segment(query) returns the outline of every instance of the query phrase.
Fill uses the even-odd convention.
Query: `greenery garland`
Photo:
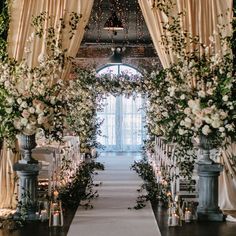
[[[110,94],[114,96],[118,96],[122,94],[128,97],[134,96],[138,93],[145,94],[146,89],[144,81],[144,77],[125,73],[119,75],[115,75],[107,74],[97,75],[95,70],[83,69],[79,68],[75,68],[74,73],[76,78],[70,81],[70,86],[68,89],[68,93],[71,93],[72,100],[71,101],[71,109],[67,119],[69,127],[68,129],[80,137],[81,149],[82,152],[89,152],[93,147],[102,147],[96,140],[97,135],[101,135],[100,127],[103,121],[96,118],[97,111],[102,111],[104,103],[104,99]]]
[[[0,10],[1,8],[0,15],[0,61],[3,60],[7,59],[8,54],[7,51],[7,35],[9,27],[10,18],[9,13],[9,1],[7,0],[5,0],[0,2]]]
[[[141,185],[140,189],[136,190],[141,193],[144,189],[145,190],[147,194],[138,196],[136,203],[136,205],[132,208],[136,209],[140,209],[146,206],[145,201],[149,201],[154,205],[155,205],[160,202],[161,202],[165,205],[167,205],[168,201],[168,192],[170,192],[170,180],[167,173],[166,173],[164,181],[161,182],[163,183],[158,183],[152,167],[148,162],[146,157],[144,153],[144,156],[142,160],[137,162],[135,161],[131,168],[132,169],[137,172],[139,176],[143,179],[144,183]]]
[[[91,199],[98,197],[98,195],[97,191],[94,191],[93,188],[94,184],[93,183],[93,175],[96,174],[95,170],[104,170],[104,165],[98,162],[92,161],[88,163],[86,161],[79,165],[76,171],[70,178],[70,179],[69,183],[59,189],[59,197],[62,201],[64,207],[73,209],[77,207],[81,200],[85,200],[89,201],[84,205],[87,208],[92,208],[92,205],[90,203]]]

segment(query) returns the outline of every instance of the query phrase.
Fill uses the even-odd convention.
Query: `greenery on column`
[[[233,61],[234,75],[235,73],[236,57],[236,18],[235,20],[236,14],[236,0],[233,1],[234,17],[232,23],[233,32],[232,37],[231,44],[233,55]],[[235,90],[234,93],[235,94],[236,94]]]
[[[8,0],[2,0],[4,1],[0,1],[0,60],[5,60],[7,57],[7,35],[9,27],[9,23],[10,19],[8,9]]]

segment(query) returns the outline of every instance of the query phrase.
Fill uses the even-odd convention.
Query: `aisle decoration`
[[[193,37],[190,33],[181,31],[181,13],[177,18],[173,17],[171,23],[165,25],[165,30],[170,37],[163,36],[162,43],[166,48],[171,47],[174,53],[175,61],[167,68],[160,71],[153,71],[150,76],[155,88],[155,92],[151,96],[152,104],[149,109],[150,113],[149,121],[156,115],[153,126],[153,134],[165,136],[169,141],[176,142],[183,146],[187,145],[190,146],[194,141],[198,142],[201,136],[207,136],[212,142],[215,147],[224,144],[225,137],[235,137],[235,97],[234,93],[235,89],[235,77],[233,73],[233,57],[230,48],[231,46],[229,42],[230,38],[225,38],[221,34],[221,45],[224,51],[215,51],[215,43],[214,35],[209,39],[211,43],[207,46],[200,43],[198,37]],[[187,42],[195,46],[195,51],[186,51]],[[221,28],[219,32],[224,31]]]
[[[48,16],[45,11],[39,15],[33,18],[32,22],[35,32],[29,37],[27,47],[25,48],[26,58],[19,62],[10,59],[0,62],[0,73],[1,121],[1,131],[2,135],[9,143],[14,145],[17,135],[20,141],[20,148],[24,151],[23,155],[23,159],[14,164],[14,169],[17,173],[19,177],[19,190],[17,211],[14,219],[39,220],[37,209],[37,176],[41,166],[31,156],[31,149],[36,148],[35,135],[39,130],[43,131],[46,138],[61,141],[66,126],[66,114],[68,110],[69,98],[65,92],[68,82],[62,79],[63,71],[70,59],[66,54],[66,50],[62,46],[61,33],[67,27],[71,28],[70,35],[75,31],[80,17],[73,13],[70,14],[69,23],[60,18],[59,25],[51,26],[44,30],[42,25],[52,17]],[[41,40],[44,44],[41,54],[38,57],[38,65],[34,67],[30,66],[27,60],[32,54],[31,48],[36,39]]]
[[[65,118],[67,106],[67,100],[65,90],[67,82],[60,79],[65,64],[68,60],[65,55],[66,51],[61,48],[62,46],[60,40],[58,42],[56,31],[54,28],[49,28],[47,34],[45,44],[47,48],[47,54],[40,54],[38,59],[39,65],[33,68],[28,65],[26,59],[19,63],[10,59],[6,62],[1,62],[0,67],[1,76],[0,77],[0,87],[2,107],[3,111],[1,127],[3,134],[6,138],[14,139],[16,134],[31,135],[35,134],[38,129],[42,129],[47,137],[50,137],[59,140],[62,136],[65,125]],[[30,49],[32,41],[38,36],[42,37],[41,29],[32,34],[29,40],[29,44],[27,49],[29,54],[31,53]]]
[[[168,205],[169,196],[168,194],[170,191],[170,182],[167,176],[164,180],[164,177],[161,182],[157,182],[155,171],[148,161],[147,158],[146,153],[143,153],[143,157],[141,161],[136,162],[130,167],[135,171],[136,171],[138,175],[142,178],[144,182],[141,186],[140,189],[136,190],[141,194],[137,199],[136,202],[137,202],[135,206],[132,208],[136,209],[140,209],[146,206],[146,201],[150,201],[155,207],[158,204],[162,204],[166,206]],[[145,190],[147,194],[143,195],[141,191]]]
[[[203,44],[200,38],[192,35],[185,28],[184,22],[185,12],[179,13],[174,17],[168,12],[161,12],[165,15],[169,22],[163,24],[162,28],[164,32],[161,43],[167,55],[171,57],[168,63],[168,67],[160,71],[155,70],[151,73],[150,78],[153,82],[154,92],[150,97],[150,105],[148,108],[148,119],[151,126],[151,131],[153,135],[162,136],[167,139],[167,142],[176,143],[177,162],[180,168],[181,173],[191,179],[193,167],[196,160],[196,150],[200,149],[197,169],[199,177],[199,195],[198,218],[201,220],[218,221],[223,221],[223,215],[217,205],[218,199],[218,177],[223,168],[222,164],[216,163],[210,158],[210,151],[213,149],[218,149],[230,142],[235,141],[236,116],[235,109],[236,104],[235,99],[236,83],[232,50],[235,39],[225,31],[225,27],[229,29],[229,25],[217,25],[214,33],[210,36],[208,45]],[[226,17],[223,14],[218,16],[220,18]],[[232,14],[232,12],[226,12],[225,14]]]
[[[233,56],[231,50],[234,38],[230,36],[225,37],[224,27],[219,27],[218,34],[220,35],[222,51],[215,51],[215,44],[220,42],[215,42],[216,35],[212,35],[209,39],[210,43],[208,46],[201,44],[198,37],[193,37],[189,32],[181,30],[183,13],[175,17],[168,15],[171,9],[166,8],[165,13],[169,18],[169,22],[163,25],[165,33],[162,37],[162,43],[163,47],[172,52],[174,60],[169,67],[159,71],[154,69],[149,77],[150,85],[152,93],[149,93],[149,99],[147,109],[147,123],[150,136],[163,136],[168,142],[177,144],[175,154],[180,171],[180,175],[192,181],[192,173],[197,157],[197,148],[202,149],[200,163],[212,163],[210,157],[210,149],[217,148],[226,144],[226,140],[235,140],[235,120],[236,116],[235,109],[236,104],[235,99],[235,89],[236,82],[233,67]],[[161,6],[156,6],[162,11]]]

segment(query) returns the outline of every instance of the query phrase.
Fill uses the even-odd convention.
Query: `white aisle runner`
[[[105,165],[105,171],[99,171],[99,174],[95,176],[95,182],[97,183],[102,182],[102,185],[97,188],[99,194],[98,198],[92,201],[94,209],[86,210],[80,207],[78,208],[69,230],[68,236],[146,236],[161,236],[160,232],[156,222],[155,217],[150,204],[148,204],[145,208],[138,210],[129,210],[128,207],[133,207],[136,203],[136,199],[138,195],[137,190],[142,182],[142,181],[134,171],[129,169],[131,165],[138,156],[137,154],[114,154],[106,153],[97,159]]]

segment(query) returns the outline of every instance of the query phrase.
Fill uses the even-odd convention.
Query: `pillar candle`
[[[179,216],[176,214],[172,214],[172,226],[177,226],[179,223]]]
[[[187,223],[191,222],[192,215],[191,211],[187,210],[186,212],[185,210],[185,222]]]
[[[59,226],[60,224],[60,217],[59,212],[55,212],[53,215],[53,226]]]
[[[42,210],[41,213],[41,221],[44,221],[48,219],[48,214],[47,210]]]

